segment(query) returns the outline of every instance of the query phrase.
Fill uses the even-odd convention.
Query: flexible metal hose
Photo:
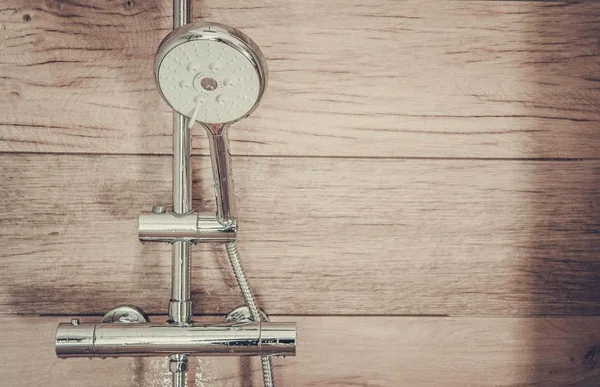
[[[250,312],[251,316],[254,321],[261,321],[261,314],[256,302],[256,300],[251,290],[243,269],[238,251],[236,241],[226,243],[226,249],[237,281],[243,297],[244,301]],[[266,387],[274,387],[271,357],[261,357],[261,361],[264,385]]]

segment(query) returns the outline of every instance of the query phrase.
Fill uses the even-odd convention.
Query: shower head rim
[[[215,22],[205,21],[201,21],[185,25],[169,33],[160,44],[155,56],[154,67],[154,77],[155,83],[161,97],[170,108],[181,114],[168,100],[164,94],[159,81],[159,72],[161,64],[169,52],[181,45],[191,41],[214,41],[225,44],[234,49],[244,56],[251,64],[258,75],[259,83],[258,95],[255,102],[249,110],[239,117],[230,121],[222,122],[204,122],[196,119],[196,122],[206,127],[217,128],[217,127],[224,128],[235,122],[245,118],[255,111],[262,99],[266,90],[268,82],[268,68],[266,60],[262,52],[258,46],[248,35],[237,29],[227,25]]]

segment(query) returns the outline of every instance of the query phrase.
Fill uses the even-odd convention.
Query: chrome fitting
[[[143,357],[150,356],[157,357],[182,353],[192,356],[245,356],[249,355],[272,356],[294,356],[296,347],[296,323],[279,323],[253,322],[240,324],[240,323],[212,325],[193,324],[184,326],[178,325],[146,323],[127,324],[109,323],[81,323],[77,325],[70,323],[60,323],[56,332],[56,353],[59,358],[88,357]]]
[[[102,323],[145,323],[149,322],[148,316],[139,308],[135,306],[131,305],[119,305],[111,310],[105,314],[101,320]]]
[[[201,243],[214,243],[234,241],[236,239],[237,225],[235,219],[231,219],[225,224],[217,220],[215,216],[205,215],[201,215],[196,212],[191,212],[184,214],[178,214],[171,211],[158,211],[156,205],[152,212],[140,215],[138,220],[139,240],[142,242],[159,242],[172,243],[176,241],[186,241],[194,244]]]
[[[175,321],[181,322],[181,324],[191,324],[193,302],[190,300],[188,301],[170,300],[169,305],[169,322],[171,323]]]
[[[183,373],[187,372],[188,366],[188,360],[186,355],[178,355],[180,356],[175,355],[172,359],[169,360],[169,366],[170,372],[175,373]]]

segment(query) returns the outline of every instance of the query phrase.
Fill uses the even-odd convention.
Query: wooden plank
[[[549,315],[600,315],[599,209],[600,197],[600,161],[568,162],[453,160],[391,160],[304,158],[233,158],[240,228],[240,250],[251,282],[264,309],[275,314],[322,314]],[[0,314],[102,313],[120,303],[133,303],[154,314],[165,313],[170,293],[170,245],[141,245],[137,240],[137,216],[155,204],[170,203],[170,156],[15,155],[0,155],[0,196],[4,210],[0,216]],[[199,314],[225,313],[242,302],[222,246],[194,247],[193,282],[195,307]],[[207,158],[194,158],[194,187],[195,209],[213,212],[210,164]]]
[[[283,2],[268,0],[208,0],[197,4],[195,15],[241,27],[259,43],[269,60],[271,73],[269,90],[261,106],[250,119],[237,124],[232,133],[233,153],[247,155],[280,155],[414,157],[599,158],[600,76],[598,37],[600,30],[600,3],[495,2],[481,1],[458,2],[373,0],[366,6],[362,0],[292,0]],[[170,1],[119,1],[99,0],[84,2],[6,0],[0,6],[0,106],[4,107],[0,120],[0,152],[170,153],[170,112],[157,94],[152,78],[151,66],[155,49],[170,27]],[[206,141],[195,141],[194,153],[206,153]]]
[[[600,338],[600,318],[517,319],[511,318],[419,318],[397,317],[307,317],[291,316],[282,320],[297,322],[300,334],[297,356],[274,360],[276,381],[282,386],[427,386],[442,385],[450,387],[481,386],[545,386],[597,386],[600,381],[600,372],[592,355]],[[13,387],[25,386],[68,387],[74,386],[131,387],[168,386],[170,378],[166,359],[116,359],[98,360],[78,359],[58,360],[54,353],[54,332],[57,323],[65,321],[64,317],[28,318],[0,318],[1,361],[0,384]],[[258,359],[222,358],[198,358],[192,360],[189,386],[209,385],[216,387],[261,386]]]

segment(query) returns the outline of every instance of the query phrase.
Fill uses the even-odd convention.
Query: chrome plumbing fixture
[[[266,61],[259,48],[248,36],[237,30],[226,25],[215,23],[193,23],[180,28],[170,33],[161,44],[155,59],[155,79],[162,97],[173,110],[188,119],[190,128],[196,122],[205,127],[209,139],[217,205],[217,220],[224,225],[230,224],[233,219],[228,145],[226,130],[231,124],[247,116],[257,108],[266,88],[268,72]]]
[[[280,345],[280,343],[294,344],[295,338],[295,325],[291,323],[272,323],[250,322],[216,325],[191,324],[183,325],[144,323],[123,324],[115,323],[71,323],[60,323],[56,334],[57,340],[56,351],[58,358],[91,357],[149,357],[166,356],[179,352],[197,356],[250,355],[266,356],[271,355],[284,356],[294,354],[294,345]]]
[[[139,238],[141,242],[163,242],[172,244],[172,292],[169,304],[169,320],[163,324],[152,323],[138,307],[122,305],[108,312],[100,323],[82,323],[77,319],[59,325],[56,334],[56,353],[59,358],[84,357],[169,356],[173,387],[186,386],[188,356],[227,356],[260,355],[265,387],[273,387],[271,356],[296,355],[296,323],[271,323],[258,307],[244,274],[236,244],[237,226],[232,203],[232,182],[226,129],[233,123],[247,116],[256,109],[266,89],[268,71],[265,59],[257,45],[242,32],[222,24],[204,22],[191,24],[191,0],[174,0],[174,30],[160,44],[154,63],[155,80],[161,96],[173,110],[173,208],[159,205],[139,217]],[[193,322],[190,267],[191,246],[198,243],[224,243],[246,306],[236,308],[228,315],[225,324],[206,325]],[[209,140],[217,207],[216,214],[199,214],[191,208],[191,129],[196,122],[206,129]]]

